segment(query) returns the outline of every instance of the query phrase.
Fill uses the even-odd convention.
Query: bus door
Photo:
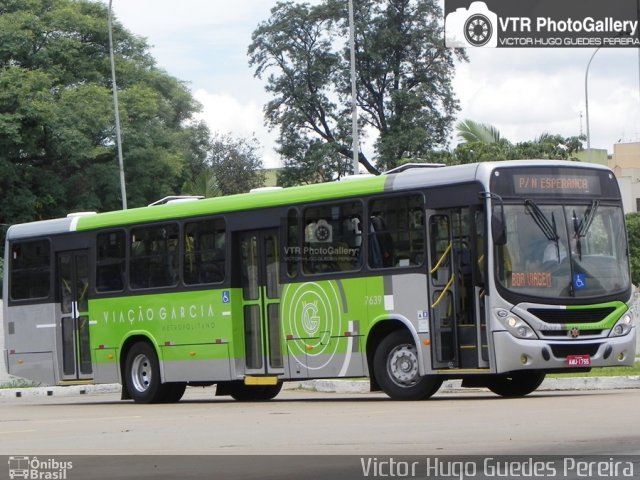
[[[281,286],[279,280],[279,235],[277,229],[242,232],[239,237],[239,246],[243,299],[242,303],[244,324],[245,372],[250,375],[275,375],[284,373],[283,357],[281,348],[280,307]]]
[[[56,273],[60,301],[56,321],[57,341],[59,346],[58,357],[61,366],[60,379],[65,380],[82,380],[92,378],[88,305],[89,276],[88,269],[88,251],[84,250],[58,253],[56,259],[57,268]]]
[[[427,218],[429,233],[428,277],[430,301],[430,317],[432,336],[432,365],[434,369],[469,369],[482,368],[489,364],[484,360],[486,345],[483,321],[484,315],[481,305],[483,290],[477,286],[480,284],[478,262],[483,250],[480,246],[480,238],[477,233],[476,222],[482,214],[477,208],[456,208],[455,209],[427,210]]]

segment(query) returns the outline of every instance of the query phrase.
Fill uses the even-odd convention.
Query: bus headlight
[[[610,332],[609,337],[617,337],[626,335],[630,332],[633,325],[633,319],[631,314],[627,313],[617,322]]]
[[[514,336],[518,338],[527,339],[533,339],[538,337],[533,330],[525,321],[518,317],[510,313],[506,316],[498,315],[498,316],[509,332]]]

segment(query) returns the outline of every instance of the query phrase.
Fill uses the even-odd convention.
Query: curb
[[[0,389],[0,399],[5,398],[40,397],[68,397],[84,395],[96,395],[103,394],[120,393],[121,389],[121,384],[102,384],[100,385],[82,385],[60,386],[4,388]]]

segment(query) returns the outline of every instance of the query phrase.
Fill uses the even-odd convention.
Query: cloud
[[[159,66],[177,78],[187,81],[205,107],[204,117],[214,131],[228,131],[238,135],[255,134],[264,147],[265,163],[271,166],[279,164],[273,149],[276,135],[267,131],[263,124],[262,106],[268,101],[263,82],[254,79],[246,55],[252,32],[260,22],[267,20],[277,0],[235,0],[229,3],[218,0],[189,0],[183,3],[172,0],[113,0],[114,13],[129,31],[148,38],[152,53]],[[533,49],[479,48],[467,50],[471,63],[458,65],[454,85],[461,107],[458,119],[468,118],[495,125],[505,137],[514,142],[532,139],[544,132],[569,136],[580,134],[582,113],[582,132],[586,133],[584,81],[587,64],[595,50],[591,48],[547,48]],[[637,48],[601,48],[594,57],[589,70],[589,106],[592,147],[612,150],[616,140],[639,141],[640,106],[639,58]],[[361,140],[364,151],[370,151],[374,135]]]
[[[468,49],[470,63],[458,65],[454,86],[461,105],[459,119],[471,119],[496,126],[506,138],[514,142],[534,139],[543,132],[568,136],[586,134],[585,75],[588,62],[593,53],[593,49]],[[612,150],[614,143],[621,138],[626,141],[637,140],[636,126],[640,115],[640,100],[638,78],[638,55],[631,49],[601,49],[593,59],[588,76],[590,130],[592,147]]]
[[[183,2],[172,0],[113,0],[112,7],[114,16],[124,22],[127,28],[135,32],[146,32],[142,35],[159,36],[172,36],[176,33],[223,26],[233,23],[238,24],[253,19],[264,11],[264,19],[268,14],[271,2],[267,2],[258,0],[226,2],[218,0],[190,0]],[[109,0],[101,0],[107,5]]]
[[[194,97],[202,104],[203,110],[197,117],[206,122],[212,133],[229,134],[235,137],[248,138],[255,136],[262,146],[263,164],[265,168],[272,168],[280,166],[278,158],[273,149],[276,137],[275,132],[270,132],[264,124],[262,106],[253,101],[242,102],[232,95],[225,93],[211,93],[203,89],[199,89],[194,92]]]

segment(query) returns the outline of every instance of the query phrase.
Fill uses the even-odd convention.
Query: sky
[[[158,66],[187,84],[196,98],[203,106],[202,119],[206,121],[212,132],[227,133],[240,137],[255,136],[261,144],[264,166],[270,168],[281,166],[275,148],[276,132],[270,132],[264,124],[262,110],[271,97],[264,91],[265,81],[255,78],[248,64],[247,48],[251,42],[251,35],[259,23],[268,19],[276,0],[112,0],[113,15],[132,33],[146,38]],[[474,48],[467,51],[470,62],[457,65],[453,87],[461,107],[457,120],[469,119],[496,126],[504,137],[513,142],[531,140],[543,133],[560,134],[564,136],[586,134],[585,77],[588,62],[595,50],[591,48],[540,48],[536,49]],[[588,75],[588,98],[591,147],[612,151],[615,143],[640,141],[640,56],[637,48],[601,48],[592,59]],[[459,141],[453,134],[449,147],[454,148]],[[365,140],[362,147],[366,151],[371,148]]]

